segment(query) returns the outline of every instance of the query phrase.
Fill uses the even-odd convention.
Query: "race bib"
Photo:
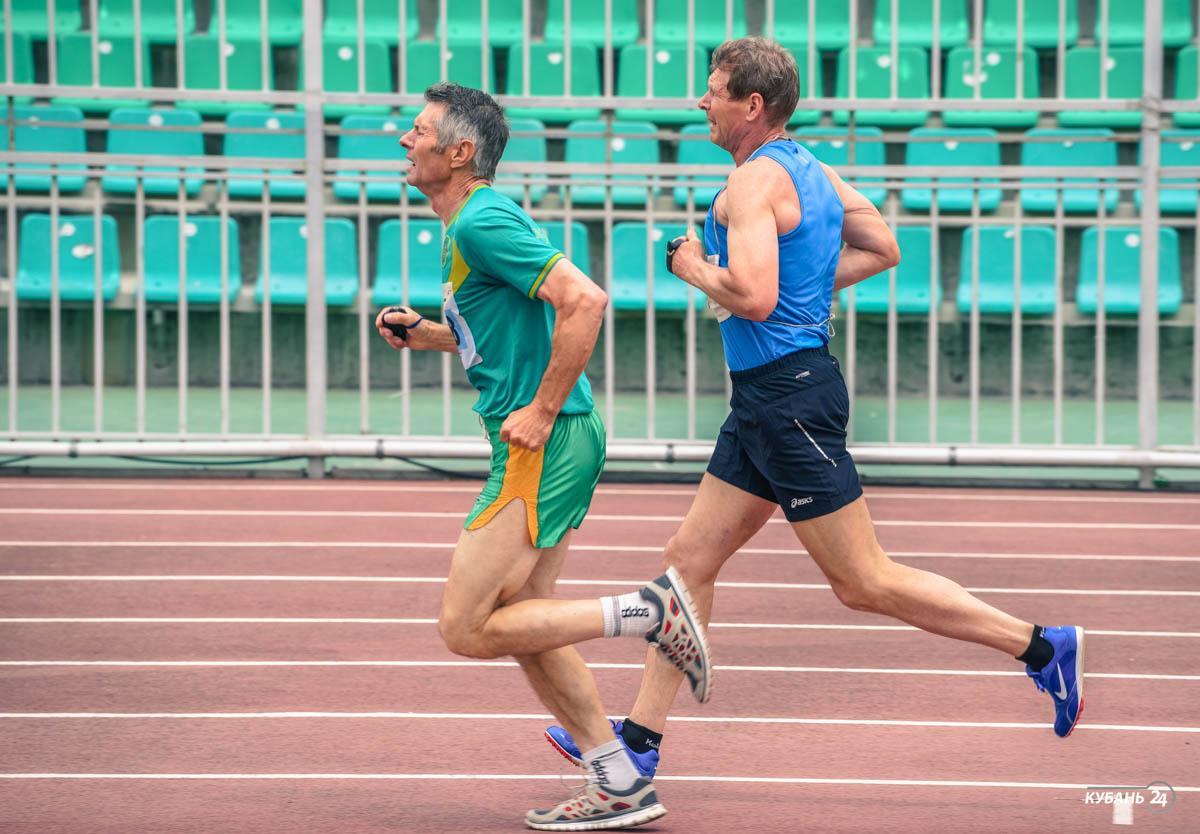
[[[444,321],[450,328],[455,340],[460,358],[465,370],[483,362],[483,358],[477,353],[474,337],[469,327],[457,307],[454,297],[452,284],[446,281],[443,285],[443,307]]]

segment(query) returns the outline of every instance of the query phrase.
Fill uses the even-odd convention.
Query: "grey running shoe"
[[[678,669],[687,676],[694,696],[700,703],[705,703],[711,695],[712,681],[712,670],[706,637],[688,590],[677,570],[671,566],[665,574],[644,587],[640,592],[642,598],[659,609],[661,615],[658,624],[647,632],[646,639],[651,644]]]
[[[548,831],[585,831],[629,828],[647,823],[666,815],[667,809],[659,803],[653,785],[649,780],[637,779],[628,791],[618,791],[590,776],[587,784],[574,796],[549,810],[530,810],[524,819],[529,828]]]

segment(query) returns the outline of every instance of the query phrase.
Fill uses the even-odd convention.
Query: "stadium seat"
[[[412,119],[407,117],[358,115],[344,117],[340,126],[344,132],[338,135],[338,159],[382,160],[400,162],[406,159],[407,151],[399,144],[399,138],[412,127]],[[400,170],[384,171],[342,170],[334,179],[333,192],[337,199],[358,201],[363,181],[356,178],[364,174],[371,178],[365,182],[367,200],[399,203],[405,175]],[[409,202],[423,202],[426,198],[415,187],[407,186]]]
[[[142,39],[151,43],[176,43],[180,32],[185,39],[195,29],[195,16],[193,0],[180,0],[183,13],[182,28],[177,25],[177,0],[140,0],[140,30]],[[102,37],[119,35],[133,37],[135,33],[135,13],[134,0],[99,0],[99,31]]]
[[[1200,96],[1197,80],[1198,66],[1200,62],[1200,52],[1195,45],[1189,45],[1178,53],[1176,65],[1176,76],[1175,99],[1196,101]],[[1200,127],[1200,112],[1177,112],[1173,114],[1174,124],[1179,127]]]
[[[1108,227],[1104,233],[1105,251],[1104,255],[1105,275],[1103,302],[1106,315],[1135,315],[1140,311],[1141,295],[1141,231],[1138,226]],[[1178,234],[1174,228],[1160,228],[1159,233],[1159,270],[1158,305],[1160,315],[1173,315],[1179,311],[1182,299]],[[1079,282],[1076,297],[1079,313],[1095,315],[1099,307],[1099,231],[1095,226],[1083,230]]]
[[[1143,50],[1139,47],[1114,47],[1109,50],[1107,58],[1107,98],[1140,100],[1142,93]],[[1101,95],[1100,71],[1101,53],[1097,47],[1075,47],[1067,52],[1065,68],[1065,97],[1072,99],[1099,99]],[[1059,124],[1064,127],[1100,127],[1127,128],[1140,126],[1142,121],[1141,110],[1109,111],[1077,111],[1065,110],[1058,113]]]
[[[1145,43],[1144,24],[1144,0],[1111,0],[1108,4],[1108,42],[1113,45],[1141,45]],[[1163,0],[1163,44],[1168,47],[1181,47],[1191,40],[1193,32],[1192,7],[1191,0]],[[1101,13],[1100,4],[1097,0],[1095,12],[1096,21],[1094,37],[1098,45],[1102,40]]]
[[[10,82],[16,84],[29,84],[34,82],[35,78],[33,66],[33,58],[32,45],[28,36],[23,33],[14,32],[12,36],[13,52],[13,68]],[[2,26],[0,26],[0,80],[4,80],[4,76],[7,57],[6,48],[6,41]],[[13,98],[14,104],[25,104],[32,101],[32,96],[18,96]]]
[[[362,26],[365,38],[393,45],[402,39],[407,41],[417,37],[419,26],[418,13],[420,4],[415,0],[409,0],[406,4],[406,19],[402,32],[399,23],[399,3],[395,0],[363,0],[363,21]],[[353,0],[349,2],[327,2],[325,6],[324,35],[326,39],[356,42],[359,30],[358,3]]]
[[[571,225],[570,252],[567,251],[567,241],[565,233],[565,223],[561,221],[554,221],[540,224],[546,233],[550,244],[564,252],[569,259],[583,271],[599,283],[600,278],[591,275],[590,258],[590,243],[587,228],[584,224],[578,221],[573,221]]]
[[[493,48],[507,47],[525,41],[522,11],[522,0],[488,0],[488,23],[487,40]],[[446,38],[448,42],[478,45],[482,39],[482,0],[447,0]],[[441,40],[442,21],[439,20],[434,40]],[[531,9],[531,37],[536,34],[532,29],[532,13]]]
[[[221,300],[221,234],[219,217],[188,215],[184,222],[184,230],[187,262],[186,296],[188,303],[215,304]],[[179,217],[173,214],[148,217],[144,225],[145,300],[149,303],[177,304],[180,299],[179,236]],[[240,267],[238,223],[230,216],[227,220],[227,285],[225,297],[231,302],[235,299],[242,282]]]
[[[227,131],[224,137],[224,155],[228,157],[273,157],[283,159],[303,159],[305,144],[303,114],[292,112],[234,112],[226,118]],[[257,199],[262,197],[266,183],[263,168],[239,168],[229,170],[228,190],[231,197]],[[307,189],[303,179],[281,179],[271,178],[269,188],[271,198],[303,198]],[[272,168],[269,173],[274,176],[298,174],[299,165],[295,168]],[[266,129],[274,132],[242,133],[238,128]]]
[[[933,20],[935,0],[904,0],[896,4],[897,17],[896,22],[899,43],[904,46],[931,48],[934,42]],[[943,51],[966,43],[968,35],[967,0],[940,0],[938,42]],[[892,4],[886,0],[876,0],[873,30],[875,43],[881,46],[890,45],[892,41]]]
[[[850,151],[849,132],[847,128],[810,128],[794,132],[795,137],[820,161],[835,168],[840,168],[850,164]],[[885,164],[885,149],[880,129],[872,127],[856,128],[855,136],[860,140],[854,143],[854,164],[858,166],[881,166]],[[863,180],[859,178],[847,178],[850,183],[878,208],[883,206],[888,192],[881,182],[874,180]]]
[[[969,46],[953,49],[947,58],[946,67],[945,98],[971,100],[975,98],[977,88],[981,99],[1011,99],[1017,97],[1018,80],[1017,51],[1012,47],[986,47],[981,49],[978,73],[976,69],[975,49]],[[942,114],[946,126],[957,127],[1029,128],[1037,124],[1038,111],[977,111],[948,109]],[[1039,95],[1037,55],[1032,48],[1026,47],[1023,51],[1023,88],[1021,92],[1024,98],[1035,98]]]
[[[978,308],[982,314],[1011,315],[1014,310],[1016,275],[1016,230],[1012,227],[981,227],[979,231],[978,254]],[[1057,267],[1054,230],[1047,226],[1022,226],[1020,238],[1021,288],[1020,312],[1029,315],[1045,315],[1053,313],[1055,308],[1055,271]],[[975,228],[967,228],[963,237],[957,295],[958,310],[968,314],[972,308],[974,266]]]
[[[613,279],[609,297],[615,311],[646,311],[649,301],[646,266],[647,256],[647,225],[639,222],[624,222],[613,225],[611,242]],[[667,271],[663,254],[665,242],[686,232],[683,224],[656,224],[652,230],[649,255],[654,271],[654,307],[657,312],[682,312],[686,310],[688,285]],[[702,309],[706,299],[702,292],[695,291],[695,309]]]
[[[586,0],[575,0],[571,4],[570,34],[572,44],[588,44],[601,51],[605,44],[605,3]],[[639,17],[637,11],[637,0],[611,0],[611,44],[614,49],[619,49],[637,40],[639,32]],[[566,43],[566,28],[564,24],[564,0],[548,0],[545,41]]]
[[[656,44],[653,55],[653,96],[658,97],[681,97],[697,102],[707,89],[708,66],[707,54],[703,48],[695,47],[693,54],[693,70],[689,84],[687,69],[687,51],[685,46],[661,46]],[[617,94],[623,97],[646,97],[648,90],[646,67],[646,48],[644,44],[632,44],[620,52]],[[623,120],[649,120],[659,124],[706,123],[706,115],[694,106],[677,109],[651,109],[617,108],[616,117]]]
[[[816,5],[814,17],[815,41],[818,48],[824,50],[839,50],[850,43],[849,16],[850,0],[821,0]],[[782,43],[808,44],[809,0],[794,0],[786,3],[776,2],[774,8],[774,39]],[[764,34],[769,34],[764,16]]]
[[[657,0],[654,4],[654,21],[653,34],[655,46],[672,44],[686,45],[691,37],[695,45],[712,48],[728,39],[746,36],[746,24],[743,3],[736,0],[732,1],[732,30],[727,28],[727,0],[693,0],[693,34],[689,35],[688,20],[688,0]]]
[[[544,182],[526,187],[523,183],[528,176],[517,173],[505,173],[504,163],[545,163],[547,159],[545,132],[545,125],[538,120],[512,118],[510,122],[510,137],[500,161],[500,165],[494,186],[496,190],[518,203],[523,203],[527,189],[532,203],[539,203],[546,194],[547,186]]]
[[[681,184],[674,187],[673,196],[675,204],[682,208],[687,206],[689,190],[694,193],[693,204],[696,209],[707,209],[722,186],[729,172],[733,171],[733,161],[729,153],[711,142],[708,125],[687,125],[682,130],[679,144],[678,163],[682,165],[706,165],[721,166],[725,171],[725,175],[709,175],[681,178]]]
[[[394,88],[392,81],[388,46],[381,40],[368,40],[364,42],[362,55],[360,60],[357,41],[353,38],[339,39],[327,37],[323,45],[323,73],[324,91],[330,93],[360,93],[359,74],[360,63],[363,64],[362,93],[390,93]],[[326,118],[335,118],[355,114],[387,113],[391,107],[386,104],[371,104],[325,103],[323,112]],[[303,61],[299,70],[303,73]]]
[[[565,150],[565,161],[569,164],[602,164],[608,162],[627,165],[657,165],[660,159],[658,141],[652,137],[657,128],[649,122],[615,121],[610,125],[604,121],[577,121],[570,124]],[[646,205],[648,175],[636,174],[613,174],[608,180],[613,183],[633,181],[638,185],[614,185],[611,189],[613,205],[622,206],[642,206]],[[598,185],[571,185],[569,200],[576,205],[604,205],[606,187]],[[600,179],[603,175],[596,173],[571,174],[572,182]],[[660,189],[655,187],[649,190],[655,197]],[[602,133],[608,133],[612,136],[586,135]]]
[[[95,291],[95,226],[91,215],[59,215],[58,220],[58,282],[59,296],[62,301],[93,301]],[[19,242],[19,260],[16,287],[17,297],[22,300],[50,300],[52,290],[52,271],[51,254],[53,247],[51,220],[49,214],[26,214],[21,220]],[[116,220],[110,215],[102,215],[101,220],[102,261],[101,266],[101,296],[104,301],[112,301],[118,292],[120,279],[120,257]]]
[[[891,48],[870,47],[858,49],[856,55],[856,97],[861,99],[891,98]],[[930,96],[929,59],[924,50],[916,47],[900,47],[898,51],[897,94],[900,99],[926,99]],[[860,110],[856,112],[856,124],[893,127],[917,127],[925,124],[929,111],[885,110]],[[850,98],[850,49],[844,49],[838,54],[836,98]],[[834,123],[841,125],[849,123],[849,110],[835,110]]]
[[[442,226],[440,220],[410,219],[408,223],[407,236],[409,285],[408,303],[415,308],[424,309],[440,308],[442,303],[442,267],[441,262]],[[390,219],[381,224],[378,231],[376,250],[376,275],[372,297],[373,305],[380,306],[402,303],[402,278],[401,219]]]
[[[48,153],[82,153],[86,151],[86,139],[83,127],[43,125],[39,122],[82,122],[84,116],[78,108],[49,105],[19,105],[14,108],[14,120],[31,122],[27,124],[14,124],[14,151]],[[68,163],[58,165],[58,191],[63,194],[78,193],[84,189],[86,165],[79,163]],[[52,174],[38,173],[16,173],[15,186],[18,191],[47,193],[51,190]],[[15,163],[16,170],[39,171],[47,166],[37,163]],[[0,126],[0,150],[8,150],[8,130]],[[8,119],[8,108],[0,104],[0,123]]]
[[[1042,49],[1056,48],[1059,41],[1059,2],[1032,2],[1025,0],[1023,11],[1024,24],[1022,33],[1024,46]],[[984,6],[983,42],[990,46],[1017,46],[1018,0],[989,0]],[[1079,38],[1078,0],[1066,0],[1065,11],[1064,43],[1067,48],[1073,46]]]
[[[56,56],[58,85],[88,87],[93,86],[92,63],[93,42],[91,32],[75,32],[59,36]],[[133,39],[127,35],[98,38],[100,86],[136,87],[135,49]],[[55,104],[78,107],[86,112],[106,112],[120,108],[144,107],[146,101],[137,99],[93,98],[86,97],[86,90],[80,90],[80,95],[57,96],[52,99]],[[152,77],[149,44],[144,42],[141,47],[142,85],[150,87]]]
[[[920,128],[911,132],[906,148],[905,165],[922,167],[937,166],[968,167],[981,169],[981,173],[998,167],[1001,161],[998,135],[993,130],[980,128],[954,129]],[[937,193],[937,204],[939,211],[958,212],[971,212],[977,193],[980,212],[991,213],[998,209],[1002,199],[997,177],[983,177],[976,179],[957,177],[937,178],[936,183],[966,183],[997,184],[995,188],[961,188],[939,189]],[[901,205],[908,211],[930,211],[933,201],[933,190],[928,188],[904,188],[901,193]],[[907,177],[910,183],[930,183],[928,177]],[[939,139],[942,141],[916,141],[922,139]],[[972,141],[978,139],[989,141]]]
[[[799,86],[799,104],[788,121],[788,126],[814,125],[820,122],[821,110],[803,107],[807,99],[824,97],[822,64],[819,52],[814,52],[812,63],[812,77],[810,82],[809,73],[809,51],[803,43],[783,43],[797,62]]]
[[[300,44],[303,32],[303,0],[267,0],[267,39],[271,44],[284,46]],[[232,2],[226,0],[225,9],[226,36],[262,40],[262,26],[260,18],[260,2]],[[208,32],[219,33],[218,4],[213,2]]]
[[[225,46],[225,90],[255,91],[274,88],[273,62],[268,60],[266,64],[267,77],[264,85],[261,40],[227,38]],[[218,35],[211,33],[188,36],[185,47],[184,88],[197,90],[220,90],[220,45]],[[176,105],[180,109],[192,110],[206,116],[223,116],[238,110],[265,110],[270,106],[263,102],[235,101],[214,101],[182,99]]]
[[[303,306],[307,301],[307,229],[304,217],[270,217],[269,226],[270,265],[262,260],[255,290],[255,301],[263,303],[268,282],[272,305]],[[358,244],[355,224],[347,218],[326,218],[325,225],[325,271],[326,302],[331,306],[346,306],[352,302],[358,288]]]
[[[1117,165],[1117,147],[1113,141],[1085,141],[1094,138],[1112,138],[1112,132],[1105,128],[1064,130],[1035,128],[1025,134],[1031,140],[1040,137],[1053,138],[1058,141],[1027,141],[1021,144],[1021,165],[1058,168],[1077,167],[1111,167]],[[1055,185],[1041,188],[1022,188],[1020,192],[1021,205],[1025,211],[1035,213],[1053,213],[1061,190],[1064,212],[1070,214],[1093,214],[1099,211],[1100,195],[1099,180],[1094,177],[1067,177],[1065,183],[1094,183],[1096,188],[1060,188]],[[1115,211],[1118,201],[1118,189],[1107,187],[1104,191],[1104,205],[1108,213]],[[1024,179],[1025,183],[1054,183],[1053,179],[1035,177]]]
[[[925,314],[936,311],[941,301],[940,277],[935,280],[931,299],[931,231],[929,227],[901,226],[895,231],[902,255],[901,263],[895,270],[895,305],[898,314]],[[854,293],[856,314],[887,314],[889,307],[889,270],[839,292],[839,303],[843,310],[848,308],[850,291]]]
[[[403,86],[397,78],[397,91],[420,95],[430,86],[442,79],[440,57],[441,43],[425,41],[412,41],[406,45],[404,60],[406,71]],[[483,86],[482,52],[479,44],[447,44],[447,80],[478,88]],[[486,89],[494,92],[496,88],[495,62],[489,58]],[[413,115],[421,110],[423,106],[407,106],[401,109],[404,114]]]
[[[547,43],[531,43],[529,47],[529,96],[568,96],[572,98],[595,97],[601,94],[598,58],[595,47],[583,44],[571,45],[570,91],[565,91],[565,50],[561,44]],[[559,124],[582,118],[597,118],[601,110],[597,107],[581,106],[582,102],[566,107],[506,107],[506,113],[514,118],[535,119],[548,123]],[[509,95],[524,95],[524,46],[514,45],[508,50],[507,89]]]
[[[52,3],[55,17],[54,26],[55,34],[74,32],[79,29],[81,24],[81,5],[79,0],[11,0],[12,28],[15,35],[42,40],[48,38],[49,28],[48,3]]]
[[[107,153],[114,154],[160,157],[195,157],[204,155],[203,135],[198,130],[203,120],[193,111],[162,108],[121,108],[113,111],[108,118],[113,126],[107,133]],[[159,196],[176,196],[179,191],[180,177],[139,176],[136,166],[111,164],[106,167],[101,186],[106,193],[123,194],[136,194],[138,179],[142,180],[144,194]],[[188,166],[184,180],[186,195],[195,197],[204,181],[204,167]],[[148,173],[179,173],[178,165],[151,165],[141,169]],[[119,129],[117,125],[129,125],[135,129]]]
[[[1200,167],[1200,130],[1168,130],[1161,133],[1161,165],[1164,170],[1171,167]],[[1161,213],[1175,215],[1194,215],[1197,211],[1198,193],[1200,182],[1196,177],[1162,177],[1163,184],[1183,184],[1191,186],[1184,189],[1162,188],[1158,190]],[[1142,192],[1139,188],[1135,193],[1135,204],[1140,213],[1142,205]]]

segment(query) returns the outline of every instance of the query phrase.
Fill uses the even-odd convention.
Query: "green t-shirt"
[[[485,417],[503,417],[533,401],[550,358],[555,309],[535,296],[549,272],[563,254],[549,243],[545,234],[514,202],[484,184],[475,188],[446,227],[442,250],[443,318],[453,331],[467,376],[480,395],[473,409]],[[589,413],[594,406],[590,384],[582,373],[560,411],[563,415]]]

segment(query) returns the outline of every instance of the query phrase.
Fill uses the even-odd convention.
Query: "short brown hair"
[[[714,51],[710,64],[710,72],[720,69],[729,73],[727,88],[732,100],[744,100],[756,91],[762,96],[767,116],[774,122],[784,121],[791,117],[799,101],[799,81],[797,64],[792,54],[775,41],[760,37],[747,37],[724,42]]]

